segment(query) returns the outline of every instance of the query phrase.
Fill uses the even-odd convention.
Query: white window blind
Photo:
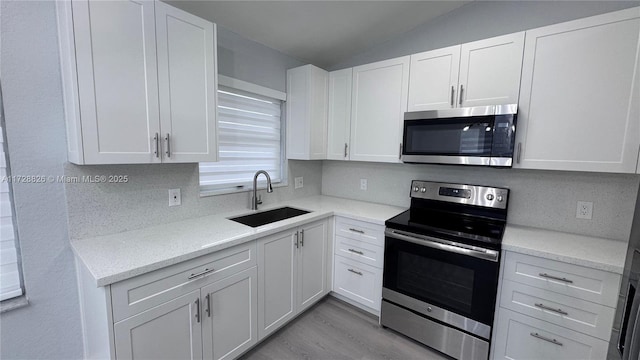
[[[220,86],[218,92],[218,132],[219,162],[199,163],[201,191],[208,191],[241,190],[252,186],[253,176],[257,170],[264,170],[268,172],[273,183],[281,182],[283,178],[283,167],[282,124],[281,115],[282,101],[280,100],[228,87]],[[260,181],[264,183],[264,177],[260,177]]]
[[[22,295],[22,291],[19,268],[18,255],[16,247],[16,242],[13,217],[13,209],[11,201],[9,182],[7,178],[8,173],[7,168],[7,159],[5,151],[4,136],[4,132],[2,127],[0,127],[0,150],[2,150],[0,157],[0,191],[0,301],[8,299]]]

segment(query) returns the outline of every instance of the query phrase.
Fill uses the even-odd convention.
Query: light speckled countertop
[[[407,209],[397,207],[326,196],[314,196],[280,203],[259,209],[261,211],[286,206],[312,211],[311,213],[254,228],[237,223],[227,218],[250,213],[251,209],[197,218],[114,234],[97,237],[71,240],[71,245],[77,257],[93,276],[98,286],[104,286],[165,267],[298,226],[313,221],[336,215],[383,225],[386,220]]]
[[[628,244],[626,242],[594,237],[546,230],[537,228],[513,225],[507,225],[502,242],[502,249],[564,262],[602,270],[619,274],[623,273],[625,259]]]

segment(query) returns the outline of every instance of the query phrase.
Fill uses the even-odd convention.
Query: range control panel
[[[506,209],[509,191],[508,189],[473,185],[444,183],[431,182],[427,181],[413,180],[411,186],[410,197],[457,203],[494,208]]]

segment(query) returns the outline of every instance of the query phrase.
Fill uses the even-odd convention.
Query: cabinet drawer
[[[348,238],[362,241],[379,246],[384,246],[384,226],[340,217],[336,217],[336,228],[335,232],[336,236],[340,236]]]
[[[543,320],[608,341],[610,337],[615,309],[613,308],[560,294],[507,280],[503,280],[500,306],[538,319]]]
[[[494,339],[495,343],[495,350],[494,359],[503,359],[518,360],[522,359],[569,360],[606,359],[608,342],[576,332],[536,319],[504,309],[500,309],[497,330]]]
[[[340,236],[336,236],[335,254],[373,266],[381,269],[383,265],[383,247],[374,245],[363,241],[347,238]]]
[[[340,256],[335,256],[334,281],[334,291],[339,294],[364,305],[377,311],[380,310],[382,279],[382,269],[377,268]]]
[[[254,240],[245,244],[240,245],[165,268],[111,285],[114,322],[116,322],[168,301],[188,291],[197,289],[209,283],[219,280],[256,265],[256,244]]]
[[[506,251],[506,257],[504,269],[504,278],[510,280],[566,295],[612,307],[616,306],[620,280],[620,275],[590,268],[570,264]]]

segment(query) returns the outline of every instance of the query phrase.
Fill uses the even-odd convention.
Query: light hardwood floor
[[[393,331],[379,327],[377,318],[331,296],[328,296],[313,307],[274,334],[242,357],[243,360],[277,360],[300,359],[310,360],[331,359],[399,359],[444,360],[449,358]]]

